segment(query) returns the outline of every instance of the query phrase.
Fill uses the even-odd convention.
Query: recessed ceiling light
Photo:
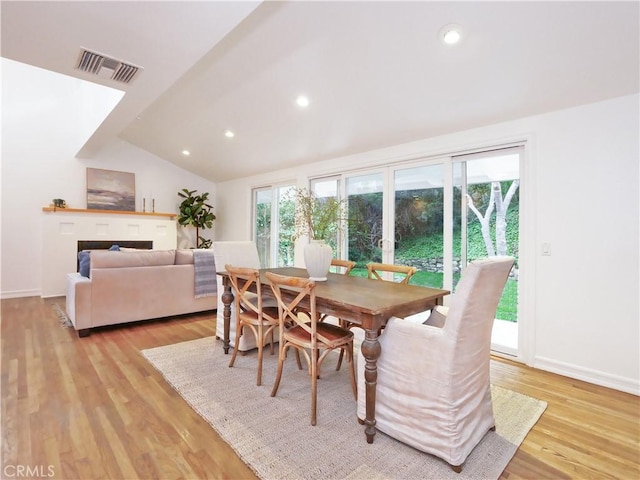
[[[225,130],[224,135],[228,138],[233,138],[235,135],[233,131],[229,130]]]
[[[307,107],[309,104],[310,103],[308,97],[307,97],[303,95],[299,95],[296,99],[296,104],[301,107]]]
[[[185,149],[186,150],[182,150],[182,154],[185,156],[189,156],[190,155],[190,151]]]
[[[446,26],[441,29],[439,34],[441,41],[447,45],[454,45],[458,43],[462,40],[462,30],[460,26],[455,24],[451,24]]]

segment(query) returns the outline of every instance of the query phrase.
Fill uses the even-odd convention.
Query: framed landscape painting
[[[126,211],[135,211],[135,173],[123,172],[91,168],[87,168],[87,209]]]

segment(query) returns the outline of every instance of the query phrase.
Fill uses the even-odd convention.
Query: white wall
[[[251,239],[250,190],[255,186],[294,179],[302,183],[308,176],[388,163],[419,156],[433,156],[520,140],[527,141],[527,165],[521,191],[521,206],[529,204],[521,215],[530,218],[521,236],[528,249],[521,261],[529,266],[528,300],[521,312],[527,352],[524,359],[533,366],[626,391],[640,394],[639,221],[640,98],[637,94],[602,102],[384,149],[217,185],[219,221],[217,240]],[[542,242],[551,243],[551,256],[541,256]]]
[[[43,254],[42,230],[43,216],[42,207],[49,206],[53,198],[63,198],[71,208],[86,208],[86,167],[135,172],[137,204],[142,196],[155,197],[157,212],[177,212],[180,201],[177,192],[183,188],[196,189],[200,192],[208,191],[215,195],[215,184],[162,160],[123,141],[116,141],[92,160],[80,160],[74,157],[95,127],[109,111],[105,106],[110,101],[118,101],[119,95],[97,88],[92,84],[2,59],[2,109],[1,244],[1,278],[0,289],[2,298],[36,295],[41,295]],[[213,232],[209,230],[202,235],[213,239]],[[178,239],[178,247],[186,245]]]

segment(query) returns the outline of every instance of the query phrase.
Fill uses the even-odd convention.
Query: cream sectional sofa
[[[90,279],[75,272],[67,275],[66,305],[67,314],[81,337],[89,335],[91,328],[216,309],[217,303],[217,294],[195,298],[195,270],[192,250],[155,250],[119,251],[93,250],[90,255]]]

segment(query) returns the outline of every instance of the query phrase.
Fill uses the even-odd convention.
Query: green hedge
[[[443,233],[427,236],[415,236],[410,238],[402,239],[396,247],[395,258],[398,263],[417,258],[425,259],[443,257]],[[468,226],[467,256],[469,260],[486,257],[487,251],[483,240],[479,222],[475,218]],[[508,248],[507,254],[518,257],[518,231],[518,211],[510,209],[507,213],[507,229],[506,236]],[[454,228],[453,248],[455,253],[460,251],[460,228]],[[495,227],[492,223],[491,230],[493,239],[495,244]]]
[[[441,233],[427,236],[418,236],[402,239],[396,247],[395,256],[395,262],[401,264],[410,264],[413,259],[443,258],[443,237]],[[516,280],[508,279],[497,312],[497,318],[510,321],[517,321],[517,296],[518,284]],[[467,253],[469,261],[488,256],[482,235],[479,221],[474,217],[470,222],[468,228],[468,236]],[[508,254],[517,257],[518,253],[518,209],[510,209],[507,213],[507,230],[506,234],[508,249]],[[443,283],[443,273],[419,271],[411,280],[411,284],[440,288]],[[454,252],[460,252],[460,228],[454,228],[454,240],[453,244]],[[366,277],[366,269],[358,268],[352,274]],[[492,223],[491,229],[494,242],[495,227]]]

